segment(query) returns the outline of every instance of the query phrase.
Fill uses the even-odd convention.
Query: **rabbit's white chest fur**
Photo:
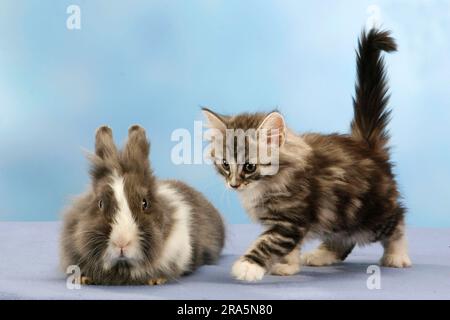
[[[158,195],[168,200],[167,201],[175,206],[175,210],[173,214],[173,223],[172,228],[163,248],[161,257],[159,259],[157,264],[162,269],[170,268],[174,264],[181,270],[187,270],[191,260],[192,250],[190,231],[191,207],[184,199],[181,193],[168,183],[164,182],[160,182],[158,189]]]

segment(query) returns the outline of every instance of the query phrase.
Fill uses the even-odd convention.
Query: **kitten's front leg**
[[[244,256],[237,260],[234,264],[232,268],[231,275],[238,280],[247,281],[251,282],[261,280],[266,272],[266,268],[261,265],[248,260],[245,256]]]
[[[257,281],[262,279],[273,263],[278,261],[294,250],[302,239],[304,234],[297,226],[289,224],[279,224],[272,226],[260,236],[244,256],[243,256],[233,265],[231,273],[237,280],[252,281]]]
[[[296,248],[279,261],[273,264],[269,272],[273,275],[286,276],[294,275],[300,271],[301,259],[299,245]]]
[[[336,239],[327,239],[318,247],[314,250],[310,252],[304,253],[301,257],[301,264],[309,266],[326,266],[334,264],[340,262],[344,261],[347,256],[354,248],[355,244],[344,239],[334,238]]]

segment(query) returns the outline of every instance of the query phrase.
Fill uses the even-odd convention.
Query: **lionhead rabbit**
[[[80,268],[82,276],[82,283],[119,285],[124,284],[159,284],[193,271],[200,265],[213,263],[218,259],[224,243],[224,225],[219,213],[201,194],[185,184],[178,181],[157,181],[153,174],[148,160],[150,146],[143,128],[135,125],[130,128],[127,144],[122,150],[118,150],[113,141],[112,130],[104,125],[96,130],[95,154],[90,155],[92,183],[90,190],[74,201],[65,214],[61,242],[61,262],[64,269],[73,264]]]

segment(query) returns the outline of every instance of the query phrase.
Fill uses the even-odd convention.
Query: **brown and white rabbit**
[[[224,243],[224,224],[219,213],[201,194],[180,181],[158,181],[153,175],[148,157],[150,146],[143,128],[136,125],[129,128],[127,144],[123,149],[118,151],[113,141],[112,131],[109,127],[103,126],[96,130],[95,154],[90,157],[91,163],[92,186],[89,191],[75,200],[64,216],[61,244],[61,263],[64,270],[71,265],[76,265],[81,269],[82,283],[112,285],[137,284],[159,284],[193,271],[201,265],[213,263],[218,259]]]

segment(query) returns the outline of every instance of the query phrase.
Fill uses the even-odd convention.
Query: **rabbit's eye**
[[[148,207],[148,201],[144,198],[142,201],[142,210],[145,211]]]
[[[99,200],[98,203],[98,208],[101,209],[103,208],[103,200]]]

